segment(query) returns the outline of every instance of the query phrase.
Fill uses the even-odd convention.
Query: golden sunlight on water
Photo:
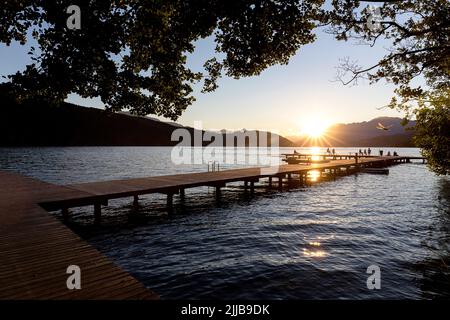
[[[320,176],[320,171],[316,170],[310,170],[308,173],[308,177],[311,182],[317,182],[319,180]]]
[[[308,153],[312,155],[311,159],[314,160],[320,160],[319,154],[321,153],[319,147],[311,147],[308,151]]]
[[[321,248],[321,243],[319,240],[322,238],[320,237],[316,240],[317,239],[309,241],[308,242],[308,246],[312,247],[310,248],[304,248],[303,251],[303,256],[308,257],[324,257],[326,256],[326,252],[322,249]]]
[[[321,151],[320,147],[311,147],[310,149],[309,147],[308,153],[313,154],[311,155],[316,155],[320,154],[320,149]]]
[[[321,250],[309,250],[305,248],[304,250],[303,248],[303,255],[306,257],[325,257],[326,255],[325,251]]]

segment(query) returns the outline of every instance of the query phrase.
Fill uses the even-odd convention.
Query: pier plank
[[[75,234],[37,204],[55,199],[67,200],[92,196],[87,193],[61,186],[54,185],[5,171],[0,171],[0,299],[137,299],[157,299],[157,295],[148,289]],[[81,290],[69,290],[66,285],[67,277],[66,270],[69,265],[78,265],[81,269]]]

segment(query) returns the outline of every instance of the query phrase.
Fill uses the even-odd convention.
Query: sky
[[[356,86],[345,86],[335,81],[336,67],[342,58],[349,57],[364,66],[370,66],[375,63],[386,53],[387,45],[381,42],[376,48],[349,42],[338,41],[321,30],[317,30],[317,39],[314,43],[301,47],[291,59],[288,65],[271,66],[258,76],[236,79],[225,77],[219,80],[219,88],[213,93],[200,94],[200,86],[196,87],[194,93],[196,100],[176,122],[192,127],[195,121],[201,121],[203,129],[253,129],[268,130],[289,136],[300,134],[303,128],[314,123],[345,123],[367,121],[380,116],[403,116],[392,109],[378,109],[388,104],[393,94],[393,86],[383,81],[372,85],[366,82],[361,82]],[[27,48],[14,42],[9,48],[0,43],[0,74],[3,76],[23,69],[30,59],[27,55]],[[188,58],[188,65],[195,71],[200,69],[204,62],[213,55],[214,41],[209,37],[196,43],[196,51]],[[67,101],[86,106],[103,108],[100,99],[83,99],[75,95],[70,95]],[[160,117],[156,118],[165,121],[171,121]]]

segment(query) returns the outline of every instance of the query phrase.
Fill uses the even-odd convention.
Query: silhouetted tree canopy
[[[417,119],[417,133],[415,141],[427,158],[432,170],[439,174],[448,174],[450,170],[448,146],[449,148],[448,128],[449,122],[450,62],[450,1],[446,0],[361,1],[345,0],[333,0],[333,9],[327,12],[325,22],[330,25],[329,32],[335,34],[338,40],[355,40],[373,46],[381,39],[390,43],[386,55],[372,65],[362,66],[348,58],[343,59],[338,77],[344,84],[353,84],[363,77],[373,83],[384,79],[396,85],[395,95],[388,106],[405,112],[405,119],[415,115]]]
[[[266,68],[277,63],[285,64],[301,45],[313,42],[315,37],[312,32],[323,0],[287,1],[265,0],[261,1],[185,0],[164,1],[160,0],[119,0],[115,1],[93,0],[28,0],[8,0],[0,9],[0,41],[7,44],[16,41],[26,44],[30,32],[38,45],[30,51],[33,61],[24,71],[9,76],[16,89],[17,97],[22,98],[41,96],[53,101],[63,101],[71,92],[86,97],[100,97],[107,108],[113,111],[128,109],[133,113],[143,115],[152,114],[164,116],[176,120],[193,101],[192,85],[203,80],[203,91],[210,91],[216,88],[216,81],[222,73],[235,78],[257,75]],[[193,52],[195,40],[214,36],[217,52],[205,62],[205,72],[194,72],[186,66],[187,55]],[[81,30],[72,30],[66,28],[67,13],[66,8],[74,3],[81,8]]]
[[[417,123],[415,127],[416,132],[414,139],[417,146],[422,149],[422,153],[428,160],[428,164],[431,169],[438,174],[446,175],[450,174],[450,90],[429,96],[427,100],[419,100],[420,107],[417,108],[416,115]]]

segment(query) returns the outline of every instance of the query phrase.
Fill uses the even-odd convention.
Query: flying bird
[[[387,127],[382,124],[381,125],[380,121],[376,127],[377,129],[382,130],[386,130],[386,131],[390,129],[393,125],[387,126]]]

